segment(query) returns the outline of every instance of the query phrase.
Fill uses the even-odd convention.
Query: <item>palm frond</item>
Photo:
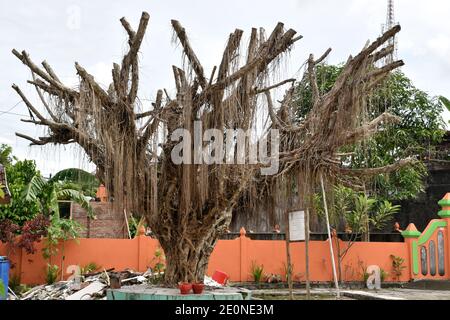
[[[439,96],[439,99],[444,106],[450,111],[450,100],[445,97],[441,96],[440,98]]]
[[[34,201],[38,200],[39,195],[41,194],[43,190],[47,183],[43,177],[39,174],[35,174],[32,178],[30,182],[24,191],[24,196],[27,201]]]
[[[71,189],[62,189],[57,191],[57,198],[59,199],[63,198],[68,199],[77,203],[84,209],[87,211],[89,217],[95,219],[94,213],[93,209],[88,200],[84,195],[83,193],[77,190]]]

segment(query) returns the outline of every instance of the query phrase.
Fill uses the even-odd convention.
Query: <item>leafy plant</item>
[[[391,255],[392,263],[392,272],[396,279],[399,281],[404,269],[406,269],[406,266],[404,266],[405,259],[402,258],[394,255]]]
[[[394,205],[389,201],[367,196],[366,194],[358,193],[351,189],[340,185],[334,186],[330,197],[332,204],[329,208],[330,221],[337,229],[342,223],[354,234],[368,233],[371,229],[379,230],[383,229],[395,213],[399,212],[400,206]],[[315,194],[313,197],[313,204],[315,212],[322,218],[324,217],[323,202],[321,194]]]
[[[359,260],[358,261],[358,265],[360,268],[361,272],[360,272],[362,279],[363,282],[366,283],[370,275],[367,271],[367,266],[363,261]]]
[[[0,164],[1,164],[5,166],[12,164],[13,161],[17,159],[17,158],[12,155],[12,147],[8,145],[4,144],[1,144],[0,147]]]
[[[58,253],[58,246],[60,242],[62,243],[61,250],[62,257],[61,262],[61,270],[64,270],[65,252],[65,245],[66,241],[71,240],[75,240],[79,237],[79,233],[82,227],[79,223],[73,220],[67,219],[61,219],[58,214],[53,214],[50,218],[50,225],[47,230],[47,237],[45,240],[45,245],[43,249],[42,248],[44,259],[50,259],[50,257]],[[63,273],[61,273],[61,280],[63,280]]]
[[[91,273],[96,271],[102,268],[99,266],[94,262],[91,262],[86,265],[80,268],[80,272],[82,276],[83,275]]]
[[[18,293],[21,289],[21,278],[19,274],[13,274],[9,279],[9,283],[8,285],[11,290],[16,293]]]
[[[53,176],[51,180],[66,183],[76,187],[72,189],[75,189],[81,191],[86,195],[91,197],[95,197],[98,188],[100,184],[97,178],[92,174],[83,170],[75,168],[71,168],[60,171]]]
[[[387,279],[388,275],[388,271],[387,273],[384,269],[380,268],[380,278],[381,282],[383,282]]]
[[[157,284],[163,281],[165,268],[166,268],[165,260],[165,256],[161,248],[157,248],[155,251],[154,256],[151,262],[152,263],[154,263],[154,267],[152,268],[153,276],[150,280],[153,284]]]
[[[8,250],[14,247],[20,248],[25,250],[27,254],[34,254],[36,251],[35,247],[35,243],[40,242],[42,238],[47,235],[47,229],[49,225],[49,220],[42,215],[38,215],[37,217],[33,219],[28,221],[21,227],[11,221],[12,220],[6,219],[0,222],[0,242],[4,243],[9,245]],[[16,237],[20,232],[21,236],[17,242]]]
[[[440,95],[439,99],[442,104],[446,107],[449,112],[450,110],[450,100],[445,97],[441,96]]]
[[[363,194],[355,197],[354,205],[354,209],[345,213],[345,219],[354,232],[367,234],[369,232],[370,222],[369,215],[373,208],[376,203],[375,199],[367,197],[367,195]]]
[[[145,218],[143,217],[138,221],[135,217],[131,216],[129,220],[129,227],[131,238],[132,238],[136,237],[138,233],[140,228],[143,226],[145,226]]]
[[[21,229],[21,236],[18,242],[17,246],[25,250],[27,254],[34,254],[36,251],[34,244],[41,241],[42,237],[47,236],[48,232],[48,228],[50,224],[49,219],[43,215],[38,215],[35,219],[25,222]]]
[[[48,216],[52,215],[54,213],[59,215],[59,207],[58,200],[70,200],[76,202],[86,210],[91,218],[94,218],[93,210],[89,202],[82,192],[73,188],[71,184],[64,183],[59,181],[51,180],[46,180],[37,172],[31,179],[24,192],[24,196],[27,201],[34,202],[38,204],[41,212]]]
[[[347,239],[344,245],[336,238],[335,243],[337,248],[338,260],[338,278],[342,281],[342,262],[345,257],[357,240],[364,236],[364,241],[370,241],[370,232],[373,230],[381,230],[386,226],[387,222],[391,220],[394,214],[400,210],[400,206],[394,205],[390,202],[376,197],[370,197],[365,194],[357,192],[349,188],[338,185],[333,187],[332,192],[330,192],[329,198],[332,205],[328,205],[329,209],[330,222],[334,225],[336,230],[345,226],[345,231]],[[324,216],[324,207],[321,194],[315,194],[313,197],[313,208],[316,214],[323,219]]]
[[[57,265],[53,265],[47,264],[46,273],[46,278],[45,276],[46,282],[49,286],[50,285],[55,283],[58,277],[59,272],[59,268]]]
[[[283,270],[285,277],[286,281],[288,281],[289,265],[285,262],[283,262]],[[295,278],[294,273],[294,265],[295,264],[291,263],[291,271],[293,278]]]
[[[251,267],[251,274],[253,278],[254,282],[258,283],[262,281],[264,276],[264,266],[262,265],[257,265],[255,261],[253,261]]]
[[[401,206],[399,205],[394,205],[390,202],[386,200],[385,200],[381,202],[380,202],[377,209],[376,213],[370,216],[369,219],[370,224],[372,225],[374,229],[379,230],[383,229],[386,225],[387,221],[391,220],[392,216],[400,211]]]
[[[163,252],[161,248],[157,248],[154,255],[154,259],[156,260],[156,263],[154,267],[154,271],[157,273],[163,272],[165,269],[165,257]]]
[[[4,205],[0,205],[0,221],[7,219],[11,221],[18,226],[22,226],[26,221],[31,220],[37,216],[40,212],[38,204],[35,202],[30,202],[23,197],[23,194],[32,177],[38,172],[34,161],[24,160],[26,161],[17,161],[15,164],[6,164],[6,171],[8,175],[8,185],[11,196],[11,200],[10,204]],[[0,148],[0,154],[1,152],[1,146]]]

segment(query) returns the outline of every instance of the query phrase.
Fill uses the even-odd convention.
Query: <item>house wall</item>
[[[111,203],[105,202],[91,202],[96,218],[95,220],[89,218],[86,211],[79,205],[75,203],[72,203],[72,219],[81,224],[83,228],[80,233],[80,237],[85,238],[97,238],[104,239],[102,238],[119,239],[128,238],[124,214],[123,212],[119,212],[113,209]]]

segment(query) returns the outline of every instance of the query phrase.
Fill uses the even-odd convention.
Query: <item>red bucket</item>
[[[228,280],[229,276],[225,273],[217,270],[218,271],[215,271],[212,277],[213,280],[220,284],[225,285]]]

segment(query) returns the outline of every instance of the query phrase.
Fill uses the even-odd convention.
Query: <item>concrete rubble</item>
[[[79,277],[68,281],[61,281],[51,285],[39,285],[20,295],[16,296],[10,295],[9,300],[106,300],[106,293],[107,289],[117,289],[123,287],[129,287],[137,285],[143,285],[148,284],[151,288],[153,281],[161,278],[161,274],[153,274],[150,269],[146,273],[141,273],[131,270],[127,270],[120,272],[115,272],[111,269]],[[204,282],[206,288],[219,288],[223,286],[209,277],[205,277]]]
[[[150,270],[144,273],[139,273],[132,270],[128,270],[120,272],[113,272],[113,270],[104,270],[104,271],[80,277],[67,281],[61,281],[51,285],[39,285],[24,293],[17,297],[10,296],[10,300],[100,300],[106,300],[106,290],[109,288],[118,288],[126,286],[130,286],[147,283],[151,284],[151,280],[161,275],[157,274],[153,274]]]

